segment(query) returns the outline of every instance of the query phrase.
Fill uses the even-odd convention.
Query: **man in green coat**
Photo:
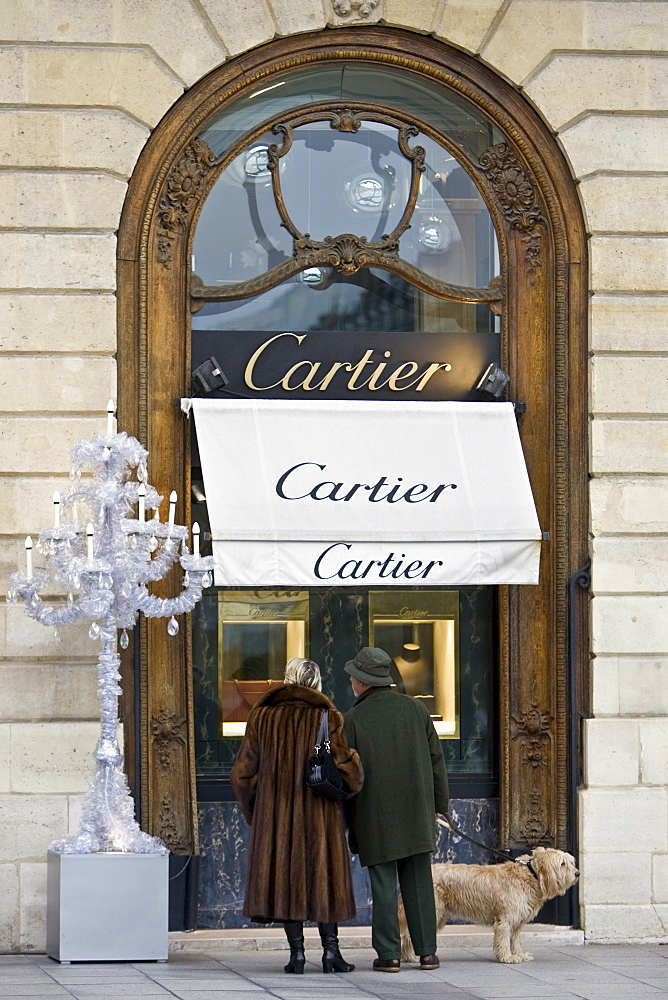
[[[383,649],[364,647],[345,666],[357,699],[344,718],[344,728],[350,747],[357,749],[366,775],[361,792],[346,802],[351,851],[359,854],[362,866],[368,867],[373,899],[372,944],[378,955],[372,966],[376,971],[400,972],[400,935],[397,911],[397,879],[401,890],[409,933],[422,970],[439,968],[436,952],[436,919],[430,857],[436,846],[436,814],[448,812],[448,784],[442,750],[430,716],[421,701],[391,690],[390,657]]]

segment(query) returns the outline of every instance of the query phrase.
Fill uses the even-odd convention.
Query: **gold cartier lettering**
[[[321,363],[314,363],[306,360],[297,363],[290,368],[283,378],[280,383],[285,390],[290,391],[306,386],[306,382],[314,375]],[[310,367],[310,372],[302,381],[293,386],[289,384],[290,377],[305,365]]]
[[[282,382],[280,380],[269,386],[261,387],[254,384],[252,379],[254,367],[259,357],[269,345],[282,337],[293,337],[300,344],[304,340],[306,335],[298,336],[289,332],[285,332],[277,335],[271,338],[259,347],[254,353],[247,364],[244,374],[244,379],[247,386],[257,391],[265,391],[276,387]]]
[[[367,349],[357,363],[338,361],[332,363],[318,382],[317,379],[323,366],[322,362],[305,359],[292,364],[278,380],[268,385],[260,386],[254,381],[256,365],[268,348],[282,338],[294,338],[299,346],[306,338],[306,334],[299,335],[289,332],[284,332],[271,337],[258,347],[248,361],[244,373],[245,384],[254,391],[264,392],[280,387],[289,392],[301,389],[308,392],[326,390],[340,371],[349,373],[347,388],[352,392],[366,387],[373,392],[387,387],[396,393],[413,388],[420,393],[438,371],[448,372],[452,370],[452,364],[432,362],[420,372],[417,361],[400,363],[393,371],[388,361],[375,362],[373,349]],[[364,381],[365,368],[375,365],[371,373]],[[386,350],[382,356],[389,359],[392,353]],[[385,379],[386,369],[390,372]]]
[[[367,383],[363,383],[359,386],[355,384],[355,380],[361,373],[363,368],[367,365],[373,363],[371,359],[373,355],[373,350],[367,350],[358,364],[353,367],[348,366],[348,369],[354,373],[348,383],[348,388],[353,391],[364,386]]]
[[[427,369],[417,382],[417,391],[421,391],[434,374],[440,369],[442,369],[447,372],[452,371],[452,366],[449,364],[445,364],[431,363]],[[407,388],[413,385],[415,383],[411,383]]]
[[[394,391],[400,391],[410,386],[398,386],[397,384],[398,380],[409,378],[417,372],[418,366],[416,362],[409,362],[399,366],[388,379],[387,382],[389,388]],[[402,369],[411,369],[404,374],[402,374]]]

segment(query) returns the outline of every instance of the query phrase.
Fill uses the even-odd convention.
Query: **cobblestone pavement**
[[[178,953],[167,963],[87,963],[62,965],[42,955],[0,955],[0,998],[103,1000],[141,1000],[154,997],[176,997],[182,1000],[260,1000],[265,997],[286,1000],[432,1000],[571,1000],[643,1000],[650,997],[668,997],[668,946],[590,945],[578,947],[534,947],[535,961],[509,967],[496,963],[489,948],[452,948],[441,951],[441,969],[424,973],[407,964],[397,976],[371,972],[372,950],[345,950],[345,957],[358,965],[352,974],[323,976],[315,948],[308,953],[304,976],[286,976],[281,969],[286,959],[285,952],[237,952],[215,958],[189,953]]]

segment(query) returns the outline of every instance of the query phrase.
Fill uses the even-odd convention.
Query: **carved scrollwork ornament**
[[[158,817],[158,835],[169,849],[171,853],[179,854],[188,853],[189,849],[179,831],[177,825],[171,798],[168,793],[165,793],[160,804],[160,809]]]
[[[516,715],[511,715],[511,736],[513,740],[519,739],[524,752],[521,760],[532,768],[544,768],[548,766],[547,753],[547,747],[550,737],[550,733],[553,720],[551,716],[541,710],[535,701],[529,708]]]
[[[179,715],[168,715],[165,709],[161,709],[158,714],[151,719],[151,728],[153,735],[153,747],[157,754],[160,767],[164,771],[169,771],[172,763],[172,754],[174,750],[186,746],[187,741],[186,734],[186,719]]]
[[[361,18],[366,18],[370,16],[375,9],[379,6],[380,0],[332,0],[332,10],[340,17],[358,16]]]
[[[542,230],[547,226],[547,221],[537,200],[533,180],[521,164],[516,155],[506,143],[501,143],[487,149],[479,159],[479,164],[491,187],[501,210],[513,229],[523,233],[522,241],[526,246],[526,258],[531,274],[542,266],[541,253]]]
[[[347,132],[356,133],[362,125],[362,120],[357,112],[347,108],[333,113],[331,123],[331,128],[335,129],[342,132]]]
[[[173,245],[176,239],[185,229],[190,213],[199,200],[207,174],[215,164],[215,155],[204,140],[196,138],[190,142],[172,168],[167,178],[163,194],[159,202],[158,211],[159,224],[157,245],[158,253],[158,260],[166,268],[170,267],[173,256]]]
[[[517,839],[532,848],[537,846],[546,839],[548,831],[548,825],[545,812],[543,797],[538,790],[531,793],[528,809]]]

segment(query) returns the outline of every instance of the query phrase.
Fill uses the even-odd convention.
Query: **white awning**
[[[227,587],[503,584],[537,583],[541,535],[512,403],[298,401],[194,399],[193,404],[216,563],[215,584]]]

